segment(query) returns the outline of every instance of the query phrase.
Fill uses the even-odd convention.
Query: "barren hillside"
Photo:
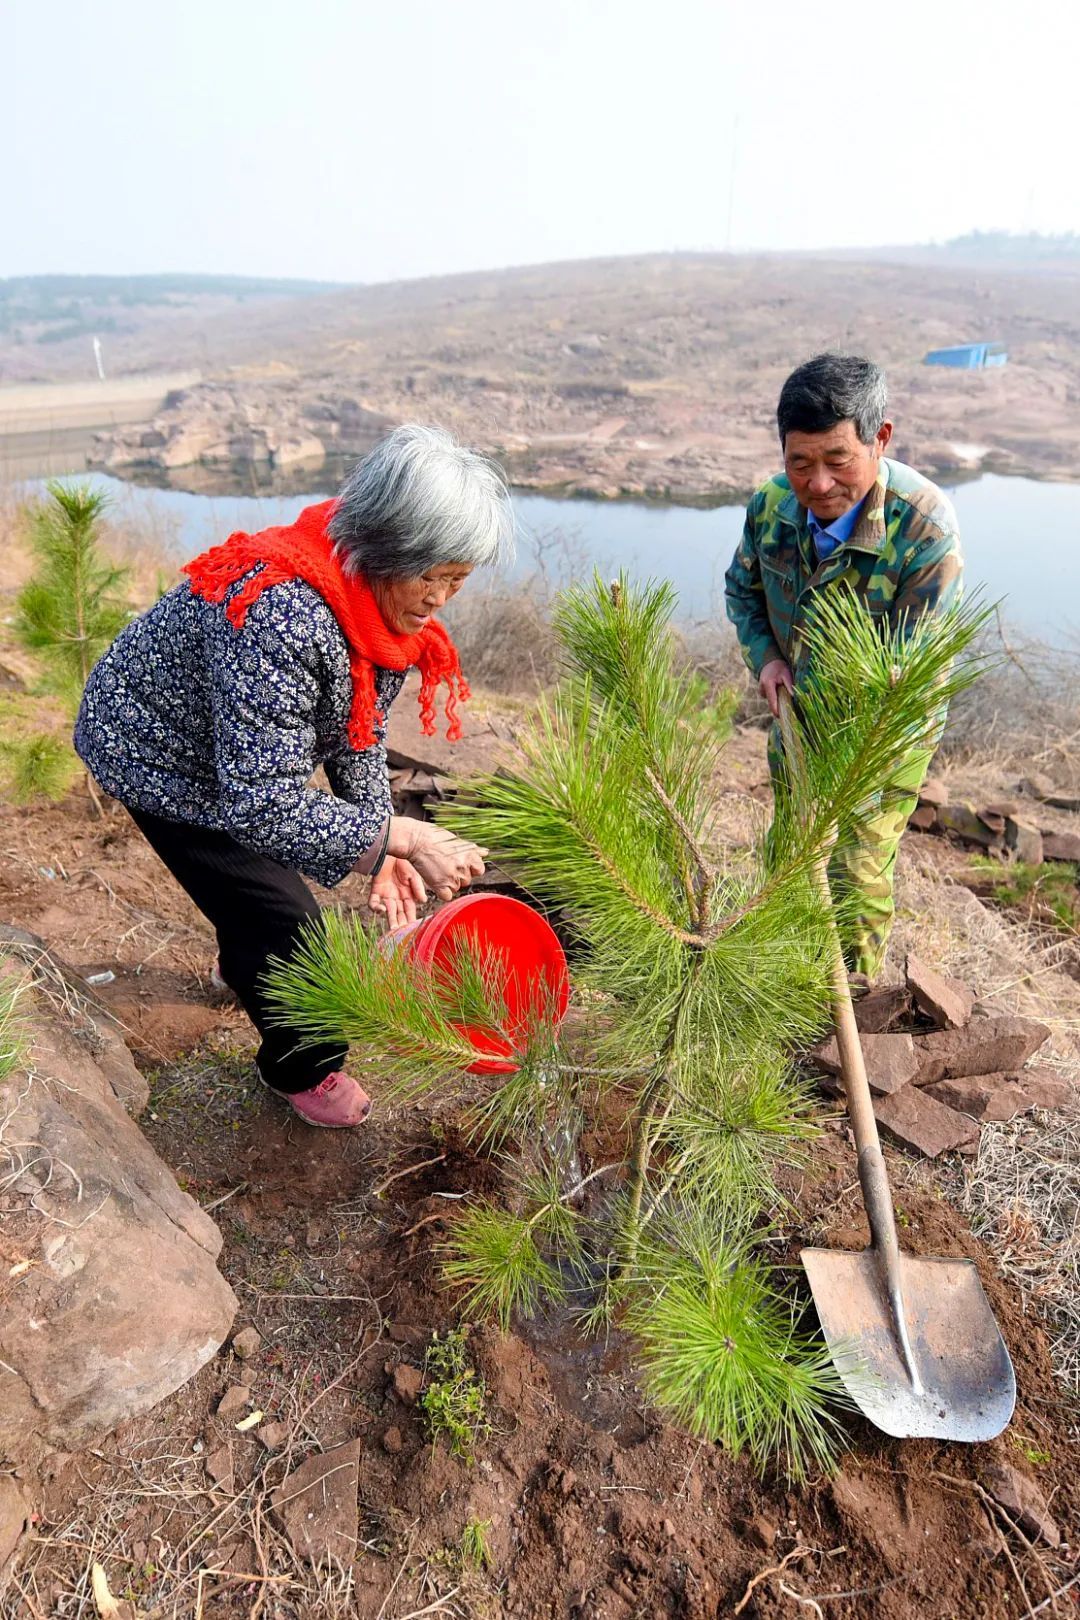
[[[108,340],[112,372],[197,365],[207,379],[165,411],[152,430],[114,434],[99,452],[109,466],[145,463],[167,469],[230,459],[274,459],[274,444],[304,445],[304,454],[363,448],[382,421],[413,418],[439,421],[505,458],[519,483],[599,494],[711,499],[747,490],[776,463],[771,414],[782,377],[798,361],[826,346],[869,353],[888,366],[893,387],[899,452],[931,471],[986,468],[1070,479],[1080,471],[1080,274],[1066,267],[1042,270],[775,256],[674,255],[569,263],[350,289],[301,298],[233,304],[227,311],[177,309],[174,318],[131,319]],[[978,338],[1004,340],[1011,360],[999,373],[963,373],[922,367],[929,347]],[[38,375],[69,379],[87,364],[85,336],[37,349]],[[17,359],[10,335],[0,339],[0,365],[12,376]]]

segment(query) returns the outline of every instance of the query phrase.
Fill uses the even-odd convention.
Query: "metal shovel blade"
[[[801,1255],[825,1338],[846,1388],[855,1405],[880,1429],[894,1437],[926,1437],[971,1442],[988,1441],[1002,1432],[1012,1415],[1017,1393],[1011,1360],[974,1265],[964,1260],[900,1255],[901,1286],[911,1358],[910,1370],[902,1354],[878,1253],[870,1247],[860,1253],[808,1248]]]

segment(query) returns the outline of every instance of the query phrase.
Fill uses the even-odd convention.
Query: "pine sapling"
[[[127,571],[106,562],[100,553],[100,520],[108,499],[89,485],[49,482],[46,501],[31,512],[31,541],[37,567],[18,596],[15,630],[22,644],[39,655],[43,666],[43,686],[58,697],[72,721],[90,671],[131,615],[124,593]],[[34,737],[8,747],[9,772],[16,795],[27,799],[40,793],[53,797],[64,791],[79,768],[71,750],[52,737]],[[86,785],[99,814],[101,808],[89,776]]]
[[[830,926],[811,872],[833,838],[846,833],[915,751],[933,746],[942,705],[976,673],[960,660],[979,627],[979,613],[959,610],[882,635],[853,596],[830,599],[809,631],[818,678],[802,696],[807,765],[798,793],[779,785],[774,826],[750,851],[731,850],[718,835],[715,781],[727,704],[703,705],[700,679],[681,665],[669,627],[675,598],[666,584],[604,586],[600,580],[565,592],[554,618],[566,675],[518,736],[521,759],[443,810],[442,819],[510,866],[533,895],[563,909],[578,942],[578,984],[591,1018],[576,1013],[559,1037],[550,1018],[537,1017],[513,1075],[480,1081],[470,1076],[451,986],[428,980],[406,953],[387,960],[360,927],[331,918],[274,981],[280,1007],[314,1039],[341,1035],[366,1042],[372,1060],[413,1096],[449,1092],[465,1106],[477,1140],[504,1155],[504,1196],[466,1208],[446,1243],[445,1268],[466,1316],[493,1316],[504,1328],[546,1303],[575,1305],[589,1330],[617,1323],[637,1339],[647,1392],[692,1430],[746,1451],[758,1467],[779,1458],[794,1476],[826,1464],[839,1441],[834,1412],[846,1403],[841,1381],[822,1343],[797,1327],[798,1308],[762,1255],[761,1238],[785,1211],[776,1171],[805,1155],[816,1133],[810,1098],[791,1057],[829,1024]],[[505,1024],[495,965],[456,964],[472,1023]],[[597,1114],[624,1127],[629,1150],[580,1172],[575,1136]]]

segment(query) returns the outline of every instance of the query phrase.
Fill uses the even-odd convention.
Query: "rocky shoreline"
[[[481,418],[460,399],[419,398],[410,408],[403,400],[359,397],[292,379],[288,385],[212,379],[170,394],[152,421],[116,427],[94,435],[89,464],[106,472],[155,474],[182,483],[195,468],[301,476],[364,453],[379,436],[402,419],[437,420],[503,463],[514,487],[555,496],[709,506],[743,501],[777,466],[776,444],[767,423],[744,421],[739,433],[683,434],[644,426],[635,432],[630,395],[621,416],[569,423],[553,401],[545,400],[529,433],[513,425],[520,410],[507,409],[505,427],[496,423],[492,400]],[[1080,480],[1080,464],[1048,439],[1039,458],[1002,446],[931,437],[921,424],[902,421],[896,439],[896,454],[935,478],[974,478],[986,472],[1045,479]]]

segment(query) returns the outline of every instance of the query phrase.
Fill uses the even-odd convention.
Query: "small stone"
[[[1043,1494],[1035,1483],[1011,1464],[997,1463],[986,1469],[982,1482],[998,1502],[1028,1536],[1039,1537],[1051,1548],[1060,1546],[1061,1538],[1057,1525],[1051,1516]]]
[[[288,1427],[285,1423],[278,1421],[270,1421],[261,1425],[256,1431],[256,1438],[269,1451],[280,1449],[287,1441],[289,1432]]]
[[[422,1335],[422,1330],[413,1325],[395,1320],[387,1325],[387,1335],[391,1341],[398,1344],[416,1342]]]
[[[919,804],[909,818],[908,824],[913,830],[930,833],[937,828],[938,822],[937,812],[934,806],[927,804]]]
[[[423,1384],[423,1375],[420,1369],[407,1363],[399,1363],[394,1366],[391,1376],[394,1393],[406,1404],[414,1405],[419,1397]]]
[[[915,1087],[907,1086],[895,1094],[874,1099],[874,1112],[880,1126],[903,1147],[912,1149],[929,1158],[978,1142],[979,1127],[976,1122]]]
[[[869,1087],[877,1095],[891,1094],[909,1083],[919,1071],[919,1062],[911,1035],[904,1033],[864,1034],[860,1039]],[[840,1076],[840,1059],[836,1038],[832,1038],[813,1049],[810,1057],[827,1075]]]
[[[1056,785],[1045,773],[1033,772],[1019,782],[1018,789],[1022,794],[1038,800],[1046,800],[1052,797],[1056,792]]]
[[[388,1454],[395,1455],[401,1452],[403,1445],[403,1441],[400,1429],[396,1426],[389,1426],[383,1435],[381,1442],[383,1448]]]
[[[978,819],[995,834],[1004,834],[1006,817],[1003,813],[995,808],[987,806],[977,811]]]
[[[677,1533],[675,1523],[667,1517],[662,1522],[661,1526],[662,1532],[666,1538],[670,1540],[674,1539]]]
[[[943,781],[939,778],[928,776],[924,781],[918,795],[920,804],[925,804],[935,808],[948,804],[948,791]]]
[[[1037,866],[1042,864],[1045,858],[1044,839],[1036,826],[1011,815],[1006,821],[1006,846],[1016,860],[1029,865]]]
[[[970,1019],[975,999],[969,988],[960,981],[940,975],[913,953],[909,953],[906,962],[906,979],[916,1005],[923,1014],[930,1018],[937,1029],[959,1029],[964,1027]]]
[[[216,1409],[216,1415],[222,1418],[230,1419],[236,1417],[250,1405],[251,1390],[249,1386],[233,1385],[223,1396]]]
[[[232,1348],[234,1352],[241,1360],[245,1360],[256,1354],[262,1345],[262,1338],[256,1328],[249,1326],[236,1333],[232,1340]]]
[[[1049,1038],[1050,1028],[1036,1020],[1015,1016],[999,1016],[986,1018],[974,1018],[962,1029],[944,1030],[914,1037],[914,1044],[919,1061],[915,1086],[923,1086],[948,1078],[1013,1072],[1020,1069]]]
[[[232,1493],[234,1486],[234,1468],[231,1447],[226,1443],[205,1458],[205,1466],[209,1477],[227,1493]]]
[[[1080,862],[1080,834],[1043,830],[1042,835],[1044,859],[1048,861]]]
[[[577,1484],[577,1476],[571,1468],[563,1468],[558,1479],[558,1488],[561,1495],[565,1498],[570,1496]]]

